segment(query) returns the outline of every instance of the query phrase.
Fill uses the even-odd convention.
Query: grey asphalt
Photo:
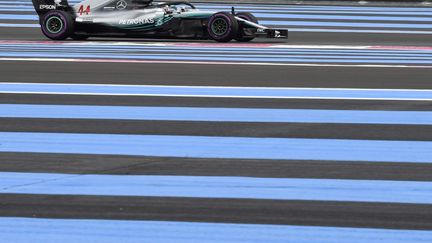
[[[50,132],[73,133],[128,134],[174,135],[209,136],[227,136],[250,137],[273,137],[284,138],[289,137],[300,138],[345,139],[384,140],[401,140],[424,141],[432,141],[432,126],[424,125],[403,125],[357,124],[337,124],[315,123],[267,123],[245,122],[206,122],[184,121],[157,121],[107,120],[65,119],[30,119],[4,118],[0,120],[0,131],[9,132]]]
[[[103,155],[67,154],[23,153],[14,153],[0,153],[1,162],[0,167],[1,171],[14,172],[31,172],[86,174],[147,175],[177,175],[200,176],[243,176],[273,178],[314,178],[347,179],[388,180],[419,181],[432,181],[432,165],[421,163],[362,162],[350,161],[337,161],[271,160],[221,159],[178,158],[168,157],[151,157]]]
[[[255,99],[217,98],[173,97],[138,97],[114,96],[64,95],[26,94],[0,94],[0,102],[6,104],[35,104],[58,105],[96,105],[119,106],[164,106],[201,107],[250,108],[274,108],[297,109],[328,109],[335,110],[339,109],[358,110],[377,110],[400,111],[431,111],[431,102],[425,101],[387,101],[359,100],[322,100],[300,99],[292,99],[288,100],[282,99]]]
[[[259,200],[126,197],[32,195],[0,194],[0,216],[68,218],[139,219],[210,222],[257,223],[405,229],[432,229],[432,207],[428,205],[409,204]],[[70,63],[66,62],[24,62],[2,61],[0,65],[0,82],[82,83],[184,85],[292,87],[419,89],[432,89],[432,69],[426,68],[313,67],[224,65],[144,64]],[[239,176],[285,178],[313,178],[432,181],[432,164],[331,161],[234,160],[84,155],[66,154],[0,153],[0,171],[15,172],[40,172],[86,174],[193,175],[218,176]],[[28,119],[0,118],[0,131],[62,132],[196,135],[217,136],[288,137],[430,141],[432,136],[431,126],[410,126],[307,124],[205,123],[183,122],[46,119]],[[43,104],[128,105],[226,107],[329,109],[404,110],[432,111],[432,102],[301,100],[219,99],[148,97],[124,97],[52,95],[0,94],[0,103]],[[430,45],[431,37],[412,35],[291,33],[289,44],[407,45]],[[37,29],[0,28],[0,38],[18,40],[45,40]]]
[[[303,87],[336,88],[379,88],[390,89],[394,88],[403,89],[431,89],[432,68],[393,68],[371,67],[311,67],[277,66],[220,65],[198,64],[147,64],[115,63],[86,63],[50,62],[24,62],[2,61],[0,68],[0,82],[26,82],[49,83],[137,84],[158,85],[187,85],[210,86],[220,86]],[[22,73],[29,75],[18,75]]]
[[[246,223],[269,224],[282,224],[332,226],[351,227],[371,227],[395,229],[415,229],[432,230],[432,215],[423,213],[432,210],[432,205],[420,205],[398,204],[389,205],[378,203],[356,203],[338,202],[263,200],[230,199],[180,198],[147,197],[72,196],[48,195],[26,195],[2,194],[0,198],[0,214],[6,216],[57,218],[116,219],[150,220],[204,222]]]

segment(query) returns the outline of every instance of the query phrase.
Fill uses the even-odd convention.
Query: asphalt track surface
[[[432,96],[416,100],[415,92],[432,90],[431,35],[410,33],[406,31],[418,31],[419,26],[379,27],[338,26],[350,20],[331,20],[333,26],[321,27],[326,31],[311,30],[292,22],[287,26],[293,29],[287,42],[258,40],[246,45],[223,45],[205,41],[171,41],[91,39],[87,42],[49,42],[33,27],[0,27],[0,83],[18,84],[22,91],[7,91],[0,85],[0,102],[1,106],[0,115],[0,217],[0,233],[7,242],[53,242],[64,241],[139,242],[145,239],[170,242],[211,241],[350,242],[429,242],[432,238],[432,195],[432,159],[429,150],[432,140]],[[61,85],[93,84],[116,89],[116,85],[166,89],[176,87],[208,87],[213,92],[225,92],[223,87],[236,87],[249,97],[238,97],[227,93],[220,96],[134,94],[129,90],[120,95],[94,94],[94,87],[82,93],[65,94],[72,86]],[[427,24],[432,11],[427,9],[372,8],[318,9],[319,14],[359,16],[397,17],[389,20],[359,21],[363,23]],[[272,110],[284,112],[304,110],[304,117],[295,122],[263,122],[259,112],[250,116],[251,121],[227,121],[225,116],[208,118],[210,112],[233,108],[242,112]],[[148,117],[130,119],[131,113],[119,113],[116,119],[94,118],[95,114],[103,116],[103,107],[117,107],[124,110],[146,107],[158,109],[175,108],[203,108],[195,113],[172,113],[173,119]],[[323,99],[310,97],[313,90],[335,92],[405,92],[415,97],[409,100],[371,98],[359,99],[336,97]],[[109,147],[124,138],[124,147],[152,152],[151,146],[144,148],[139,136],[148,136],[168,142],[157,149],[159,155],[116,154],[117,147]],[[284,88],[310,88],[302,91],[303,98],[261,98],[249,87]],[[0,14],[19,15],[21,19],[1,19],[2,23],[35,24],[21,15],[33,16],[22,2],[2,1]],[[311,21],[313,9],[290,9],[281,17],[263,17],[267,21]],[[190,146],[190,152],[201,156],[171,156],[168,152],[177,150],[173,141],[204,141]],[[347,117],[326,117],[330,122],[311,122],[314,113],[349,111]],[[312,154],[322,158],[329,157],[322,150],[348,159],[312,159],[304,152],[315,144],[319,145]],[[366,112],[374,112],[388,122],[358,122]],[[259,154],[260,158],[238,158],[213,155],[223,149],[244,157]],[[50,93],[40,88],[30,91],[26,87],[32,84],[56,84]],[[420,121],[404,124],[392,124],[392,112],[399,112],[401,119]],[[81,119],[72,111],[78,107],[96,109]],[[355,33],[348,30],[372,30],[390,30],[402,33]],[[382,151],[372,159],[363,160],[355,151],[363,151],[364,155]],[[278,151],[279,142],[292,142],[293,154],[288,153],[291,147]],[[265,14],[276,14],[270,6],[261,6],[258,10]],[[37,144],[38,152],[25,151],[27,144]],[[229,149],[224,143],[230,139],[240,141]],[[392,154],[413,155],[404,162]],[[258,153],[269,141],[278,142],[265,148],[268,154]],[[63,108],[56,113],[43,112],[59,105]],[[25,105],[40,105],[40,111],[27,109]],[[285,158],[271,159],[272,154],[284,154]],[[296,11],[308,16],[288,17]],[[293,184],[278,184],[285,179],[294,180]],[[83,137],[77,143],[67,135]],[[351,142],[362,147],[349,149]],[[86,176],[94,176],[94,180],[87,183]],[[237,196],[216,197],[237,192]],[[88,151],[89,146],[95,150],[79,153],[69,151]],[[328,148],[333,140],[338,146]],[[94,140],[101,135],[107,140]],[[56,187],[68,193],[58,193]],[[273,199],[279,196],[292,199]],[[397,144],[398,152],[390,144]],[[291,191],[298,187],[301,193]]]

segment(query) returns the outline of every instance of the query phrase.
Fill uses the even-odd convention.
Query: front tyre
[[[68,13],[63,11],[58,10],[54,10],[47,13],[42,17],[41,26],[42,31],[44,35],[50,39],[55,40],[63,40],[69,37],[73,33],[74,29],[74,20],[72,16]]]
[[[208,34],[210,38],[216,41],[221,42],[228,42],[236,37],[238,32],[239,27],[237,21],[234,16],[230,13],[224,12],[219,12],[212,15],[209,20],[207,28]]]
[[[236,40],[240,42],[248,42],[254,39],[255,38],[255,34],[257,30],[256,28],[247,26],[245,24],[241,24],[240,27],[238,34],[235,39]],[[238,17],[254,23],[258,24],[258,20],[253,14],[246,12],[240,12],[235,15]]]

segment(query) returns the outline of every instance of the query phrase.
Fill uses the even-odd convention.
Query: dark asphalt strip
[[[65,133],[87,133],[110,134],[140,134],[163,135],[211,136],[248,137],[304,138],[329,139],[355,139],[378,140],[401,140],[424,141],[432,141],[432,126],[424,125],[397,125],[375,124],[337,124],[315,123],[269,123],[247,122],[211,122],[189,121],[164,121],[104,120],[80,119],[55,119],[21,118],[0,118],[0,131],[5,132],[42,132]]]
[[[238,98],[203,98],[181,97],[148,97],[126,96],[102,96],[80,95],[56,95],[34,94],[0,94],[0,104],[35,104],[58,105],[89,105],[122,106],[155,106],[178,107],[210,107],[233,108],[270,108],[293,109],[320,109],[343,110],[371,110],[416,111],[432,111],[432,101],[394,101],[360,100],[328,100],[306,99],[260,99]]]
[[[47,41],[46,37],[42,33],[40,28],[26,27],[19,27],[15,28],[7,27],[0,27],[0,39],[3,40],[16,40],[37,41]],[[11,22],[13,21],[8,21]]]
[[[286,201],[270,200],[183,198],[133,197],[89,196],[27,195],[3,194],[0,197],[0,216],[7,217],[79,218],[94,219],[158,220],[169,221],[244,223],[263,224],[281,224],[353,227],[404,229],[413,229],[432,230],[432,205],[404,204],[370,203],[307,201]]]
[[[217,176],[240,176],[270,178],[317,178],[340,179],[387,180],[432,181],[432,164],[398,163],[353,162],[345,161],[316,161],[262,160],[216,159],[173,158],[157,157],[122,156],[104,155],[64,154],[26,153],[10,153],[2,152],[0,156],[0,171],[7,172],[67,173],[80,174],[157,175]]]
[[[23,15],[27,15],[34,16],[37,14],[33,11],[27,11],[25,12],[9,10],[1,10],[0,13],[1,14]],[[11,22],[13,21],[14,23],[22,21],[23,20],[9,20],[5,19],[5,21],[9,21]],[[8,8],[11,9],[20,8],[17,6],[13,6],[13,7]],[[29,20],[33,23],[37,23],[37,21],[33,20]],[[2,9],[9,9],[6,7],[2,7]]]
[[[359,88],[416,89],[431,89],[432,85],[430,81],[432,74],[432,68],[377,68],[355,67],[310,67],[276,66],[226,65],[163,64],[86,63],[50,62],[18,62],[2,61],[0,67],[0,82],[67,83],[123,84],[172,85],[216,86],[277,87],[303,87],[326,88]]]

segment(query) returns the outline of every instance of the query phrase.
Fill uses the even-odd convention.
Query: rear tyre
[[[41,26],[42,31],[44,35],[50,39],[55,40],[63,40],[71,36],[74,30],[74,20],[72,16],[68,13],[63,11],[58,10],[54,10],[47,13],[42,17]]]
[[[248,42],[254,39],[255,38],[255,34],[257,31],[257,29],[255,28],[246,26],[242,24],[240,24],[238,35],[234,39],[240,42]],[[250,13],[246,12],[240,12],[235,15],[238,17],[254,23],[258,24],[258,20],[255,16]]]
[[[230,13],[224,12],[219,12],[212,15],[209,20],[207,28],[208,34],[210,38],[216,41],[221,42],[228,42],[236,37],[238,32],[239,27],[237,21],[234,16]]]

